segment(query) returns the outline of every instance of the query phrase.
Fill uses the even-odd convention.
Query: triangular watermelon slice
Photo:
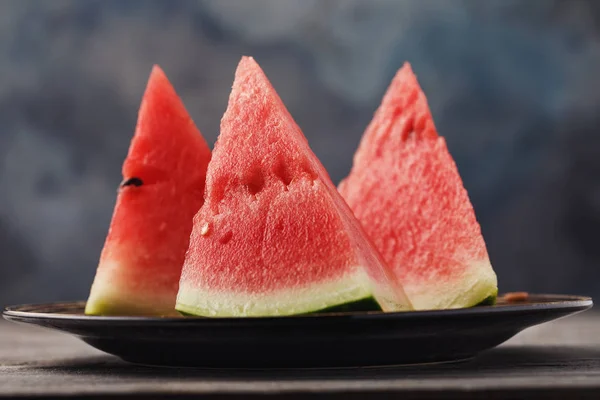
[[[383,310],[407,310],[411,307],[402,290],[387,274],[383,262],[310,147],[306,139],[254,58],[243,57],[238,66],[227,109],[221,121],[221,129],[208,170],[204,205],[194,219],[194,226],[181,278],[176,309],[184,313],[201,316],[269,316],[307,313],[351,303],[377,299]]]
[[[163,71],[156,65],[151,73],[139,112],[137,126],[122,171],[124,178],[119,190],[109,230],[86,307],[85,314],[108,315],[166,315],[177,314],[174,309],[180,274],[192,227],[192,219],[203,203],[203,196],[207,166],[211,156],[210,150]]]
[[[438,136],[426,98],[408,62],[398,71],[365,133],[354,157],[354,164],[348,177],[340,183],[339,190],[354,212],[403,286],[415,309],[438,309],[470,307],[497,295],[497,279],[490,262],[483,237],[472,206],[454,161],[447,148],[444,138]]]

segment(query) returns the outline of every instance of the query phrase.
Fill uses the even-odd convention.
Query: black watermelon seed
[[[133,177],[126,180],[121,183],[120,187],[133,186],[134,186],[138,187],[143,185],[143,181],[139,178],[135,177]]]

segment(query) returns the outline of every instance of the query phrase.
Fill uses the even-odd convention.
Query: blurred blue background
[[[0,304],[79,299],[87,296],[110,219],[123,161],[135,126],[137,110],[152,64],[162,65],[211,147],[216,137],[237,63],[242,55],[252,55],[261,64],[336,183],[347,174],[359,140],[393,74],[406,60],[411,62],[427,95],[440,133],[446,137],[476,209],[502,291],[520,290],[600,295],[600,115],[600,2],[589,0],[471,0],[233,0],[193,1],[1,0],[0,5]]]

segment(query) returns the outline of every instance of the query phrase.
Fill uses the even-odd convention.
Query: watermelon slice
[[[85,310],[86,314],[105,315],[177,315],[174,309],[180,274],[192,227],[192,219],[203,203],[203,195],[207,167],[211,154],[206,142],[188,114],[182,102],[161,69],[156,65],[152,71],[140,108],[137,125],[122,171],[124,180],[120,186],[108,234],[102,252]]]
[[[444,138],[438,136],[425,95],[419,85],[410,65],[406,63],[397,73],[365,133],[357,150],[349,176],[340,183],[339,190],[358,218],[403,286],[415,309],[438,309],[470,307],[497,295],[497,279],[490,262],[483,237],[472,206],[454,161],[447,148]]]
[[[206,202],[195,217],[189,247],[182,272],[176,309],[186,314],[202,316],[271,316],[309,313],[351,303],[364,304],[375,297],[383,310],[407,310],[411,307],[402,290],[387,273],[380,256],[339,194],[324,168],[311,150],[306,139],[260,67],[251,57],[243,57],[238,66],[227,109],[221,121],[221,131],[208,169],[205,196]]]

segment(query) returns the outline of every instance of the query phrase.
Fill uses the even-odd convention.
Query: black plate
[[[3,316],[8,320],[42,326],[73,334],[92,346],[130,362],[151,365],[231,368],[267,368],[348,367],[394,365],[458,361],[472,358],[482,351],[495,347],[526,328],[588,309],[594,304],[589,297],[558,295],[530,295],[528,300],[518,303],[508,303],[501,297],[497,305],[451,310],[392,313],[373,312],[318,314],[299,316],[259,318],[200,318],[100,317],[83,315],[84,302],[11,306],[5,309]]]

